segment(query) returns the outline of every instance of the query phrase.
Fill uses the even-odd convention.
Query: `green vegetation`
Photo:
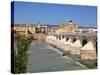
[[[32,41],[32,37],[27,37],[22,35],[16,34],[15,39],[16,44],[17,48],[17,50],[14,50],[14,73],[18,74],[19,73],[23,73],[27,72],[27,61],[28,61],[26,52],[27,52],[28,49],[30,44]]]

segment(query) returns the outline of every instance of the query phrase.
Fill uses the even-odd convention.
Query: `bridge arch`
[[[56,39],[58,39],[58,35],[56,35]]]
[[[61,35],[59,35],[59,40],[61,40]]]
[[[97,38],[95,44],[96,52],[96,56],[98,52],[98,47]]]
[[[64,35],[62,35],[62,38],[64,38]]]
[[[75,37],[73,40],[73,44],[76,40],[76,39]]]
[[[70,40],[68,39],[70,38],[66,38],[66,41]]]
[[[83,45],[87,44],[88,41],[85,37],[82,41],[82,46],[85,46]]]

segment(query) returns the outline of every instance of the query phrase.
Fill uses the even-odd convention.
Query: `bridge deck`
[[[45,72],[56,71],[60,71],[75,70],[79,70],[88,69],[86,67],[81,65],[75,61],[70,58],[66,56],[62,56],[61,52],[60,52],[56,49],[46,43],[37,41],[36,42],[32,42],[29,49],[28,54],[29,54],[28,57],[28,66],[27,64],[28,68],[27,71],[30,72]]]
[[[60,34],[56,33],[49,33],[49,35],[68,35],[81,36],[96,36],[98,34],[96,33],[73,33],[68,32],[64,33],[58,33]]]

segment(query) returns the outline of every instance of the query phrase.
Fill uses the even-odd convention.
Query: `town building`
[[[66,24],[62,22],[60,25],[58,29],[58,32],[74,32],[78,30],[78,25],[77,25],[72,21],[71,20]]]
[[[22,35],[27,34],[41,33],[47,34],[52,32],[57,33],[64,33],[62,32],[67,33],[67,32],[76,33],[92,33],[97,32],[97,28],[91,27],[82,27],[76,24],[72,21],[71,20],[67,22],[69,23],[60,22],[62,23],[60,25],[56,25],[42,24],[41,23],[35,24],[15,24],[13,29],[15,33],[24,34]]]

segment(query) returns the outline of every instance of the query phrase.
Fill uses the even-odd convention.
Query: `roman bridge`
[[[57,47],[62,49],[67,53],[69,53],[73,55],[80,55],[80,58],[83,60],[88,60],[86,59],[91,60],[93,60],[97,59],[97,33],[49,33],[46,39],[46,43],[47,42]]]

